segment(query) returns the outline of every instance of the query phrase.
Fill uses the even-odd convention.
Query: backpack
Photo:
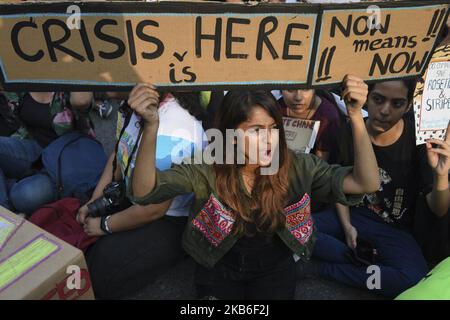
[[[83,228],[76,220],[76,215],[80,205],[80,201],[75,198],[65,198],[42,207],[33,213],[29,220],[31,222],[57,237],[73,246],[74,246],[85,252],[89,246],[95,242],[99,237],[95,237],[89,236],[84,232]]]
[[[74,196],[85,198],[89,197],[95,188],[102,174],[107,161],[107,157],[100,142],[86,135],[75,132],[72,132],[61,136],[54,141],[43,150],[41,158],[44,169],[54,183],[57,189],[58,199]]]

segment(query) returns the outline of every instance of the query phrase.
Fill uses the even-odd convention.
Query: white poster
[[[418,83],[415,94],[414,101],[414,109],[416,124],[416,145],[424,144],[426,140],[431,138],[443,140],[445,136],[445,132],[450,119],[450,46],[445,46],[437,49],[428,67],[424,81]]]

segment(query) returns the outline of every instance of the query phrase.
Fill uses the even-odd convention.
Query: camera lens
[[[100,198],[87,205],[88,209],[88,212],[89,216],[94,217],[100,217],[104,215],[105,215],[107,206],[109,205],[109,201],[103,197]]]

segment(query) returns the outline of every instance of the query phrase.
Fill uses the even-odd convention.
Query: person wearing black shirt
[[[366,120],[366,126],[372,141],[374,151],[378,162],[381,184],[379,191],[366,195],[358,206],[349,208],[337,203],[336,210],[332,209],[321,212],[314,216],[319,235],[314,254],[320,261],[319,272],[323,277],[361,288],[368,288],[368,282],[372,282],[379,293],[389,297],[393,297],[414,285],[427,274],[427,264],[412,233],[415,202],[420,192],[425,194],[428,207],[436,216],[445,216],[449,207],[448,173],[450,166],[450,133],[445,141],[431,140],[424,145],[416,147],[414,123],[405,116],[411,108],[415,84],[415,80],[395,80],[370,85],[367,103],[369,117]],[[352,165],[353,149],[350,127],[345,127],[338,140],[338,148],[336,158],[341,165]],[[380,274],[378,285],[366,267],[371,264],[378,265]],[[370,252],[363,257],[366,263],[360,263],[364,248]]]

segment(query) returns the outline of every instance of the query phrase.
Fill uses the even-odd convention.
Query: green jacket
[[[197,262],[206,267],[212,267],[231,249],[238,239],[231,231],[235,220],[235,215],[220,202],[215,189],[215,176],[213,166],[204,164],[196,165],[182,164],[165,171],[157,171],[155,188],[151,193],[141,198],[132,197],[132,190],[128,191],[133,202],[143,205],[163,202],[181,194],[194,192],[195,198],[182,241],[183,247]],[[283,210],[286,217],[286,227],[277,232],[279,236],[288,247],[303,260],[308,260],[311,256],[315,240],[315,232],[310,210],[310,200],[331,203],[339,202],[345,205],[354,205],[360,201],[361,195],[345,196],[342,190],[343,178],[352,171],[352,167],[343,167],[336,165],[330,165],[311,154],[297,155],[292,154],[292,158],[289,178],[288,206]],[[241,179],[241,188],[246,195],[250,196],[243,185]]]

